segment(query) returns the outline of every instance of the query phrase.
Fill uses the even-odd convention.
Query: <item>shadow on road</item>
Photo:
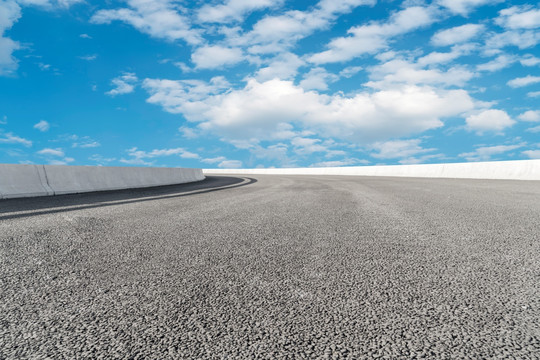
[[[245,177],[219,176],[206,176],[205,180],[193,183],[144,188],[74,194],[28,198],[8,199],[0,200],[0,221],[10,219],[70,211],[116,205],[194,195],[235,188],[257,183],[256,179]]]

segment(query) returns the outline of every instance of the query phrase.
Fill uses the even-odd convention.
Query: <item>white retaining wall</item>
[[[286,168],[276,169],[272,168],[260,169],[204,169],[202,173],[209,174],[269,174],[292,175],[341,175],[374,176],[417,177],[442,178],[500,179],[529,180],[540,180],[540,160],[519,160],[517,161],[479,162],[461,163],[435,164],[403,165],[375,166],[341,167],[307,168]]]
[[[73,193],[125,189],[177,184],[199,181],[205,178],[201,169],[183,168],[109,167],[81,166],[39,165],[22,165],[0,164],[0,198],[10,198],[55,195]]]

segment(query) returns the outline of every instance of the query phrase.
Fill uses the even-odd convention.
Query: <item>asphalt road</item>
[[[125,358],[135,359],[222,358],[231,359],[276,358],[463,358],[480,359],[493,358],[540,359],[540,182],[320,176],[280,176],[222,177],[211,177],[202,183],[140,190],[0,201],[0,359]]]

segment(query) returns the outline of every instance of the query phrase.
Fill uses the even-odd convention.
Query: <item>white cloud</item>
[[[80,59],[88,61],[92,61],[98,58],[97,54],[95,54],[91,55],[79,56],[79,60]]]
[[[298,72],[298,68],[304,65],[306,63],[296,55],[287,51],[286,53],[282,53],[270,60],[268,66],[259,68],[254,77],[259,81],[263,82],[269,80],[276,79],[287,80],[291,80],[295,78]]]
[[[467,129],[472,131],[476,131],[478,134],[482,134],[487,131],[500,132],[506,128],[511,126],[515,123],[505,111],[494,109],[488,109],[490,110],[485,110],[475,115],[471,115],[466,118]]]
[[[174,113],[182,113],[188,120],[202,122],[198,126],[204,130],[215,132],[230,141],[259,141],[280,139],[284,129],[283,124],[299,124],[303,129],[318,133],[325,138],[332,137],[348,139],[356,141],[374,141],[416,133],[442,126],[441,118],[459,115],[474,108],[474,103],[465,90],[442,90],[424,86],[404,86],[393,89],[374,92],[363,92],[350,96],[339,94],[325,95],[312,91],[307,91],[289,81],[273,80],[262,82],[252,79],[247,82],[245,88],[221,93],[212,94],[208,91],[202,96],[196,97],[185,91],[181,81],[147,79],[144,86],[152,96],[146,101],[163,106],[165,110]]]
[[[484,25],[478,24],[467,24],[439,31],[432,36],[431,41],[432,44],[438,46],[446,46],[458,44],[466,42],[472,39],[477,36],[484,31]]]
[[[79,37],[82,38],[87,39],[91,39],[93,38],[89,35],[84,33],[82,34],[80,34]]]
[[[215,5],[211,5],[207,4],[200,8],[197,15],[199,21],[204,22],[227,23],[235,21],[241,21],[246,14],[261,9],[280,6],[283,2],[283,0],[226,0],[223,4]]]
[[[461,15],[466,16],[476,8],[485,5],[492,5],[501,2],[505,0],[438,0],[437,2],[441,5],[445,7],[453,13]]]
[[[540,131],[540,126],[536,126],[536,127],[529,128],[525,131],[529,132],[534,133],[539,133]]]
[[[198,159],[201,157],[194,153],[188,151],[183,148],[159,149],[155,149],[149,152],[137,149],[137,147],[134,147],[127,150],[128,155],[132,158],[128,159],[120,158],[120,162],[133,165],[153,165],[153,162],[148,162],[143,159],[153,159],[158,157],[171,156],[177,156],[184,159]]]
[[[464,158],[468,161],[489,161],[493,156],[502,154],[519,148],[524,146],[524,144],[517,144],[515,145],[508,145],[486,146],[479,147],[474,151],[472,152],[462,153],[458,156]]]
[[[524,151],[521,153],[527,156],[532,159],[540,159],[540,150],[526,150],[528,151]]]
[[[59,148],[55,149],[50,148],[46,148],[37,152],[38,154],[43,155],[49,156],[64,157],[65,155],[64,151],[63,150]]]
[[[117,77],[111,80],[111,84],[115,86],[115,88],[105,93],[108,95],[113,96],[125,94],[133,92],[138,79],[134,73],[124,72],[123,75]]]
[[[28,147],[32,146],[32,141],[17,136],[10,132],[3,134],[0,133],[0,144],[20,144],[25,146]]]
[[[309,61],[318,64],[347,61],[365,54],[375,53],[388,46],[388,42],[391,38],[429,25],[436,21],[436,17],[433,8],[414,6],[405,9],[393,14],[386,23],[378,23],[374,22],[367,25],[353,27],[348,30],[349,36],[336,38],[331,41],[327,46],[328,50],[313,55],[309,57]]]
[[[534,110],[529,110],[519,115],[518,118],[519,119],[523,121],[532,122],[539,122],[540,120],[540,110],[532,111]]]
[[[496,19],[496,23],[506,28],[515,30],[516,29],[534,29],[540,27],[540,9],[531,9],[530,6],[514,6],[500,11],[500,16]]]
[[[499,56],[493,60],[486,63],[477,65],[477,70],[482,71],[494,72],[497,71],[501,70],[511,65],[517,61],[516,57],[504,54]]]
[[[540,64],[540,58],[538,58],[534,56],[531,54],[526,54],[524,57],[519,60],[522,66],[535,66]]]
[[[4,125],[7,124],[7,116],[5,115],[1,118],[0,119],[0,125]]]
[[[399,163],[404,165],[419,164],[425,163],[428,161],[435,159],[439,159],[444,158],[444,154],[429,154],[418,157],[409,157],[399,160]]]
[[[0,76],[10,75],[14,73],[18,66],[17,60],[12,55],[14,51],[19,49],[20,47],[19,43],[11,39],[4,36],[4,32],[12,27],[15,22],[21,17],[21,13],[19,5],[14,1],[9,0],[0,2]]]
[[[186,126],[182,126],[177,130],[182,133],[183,137],[190,139],[197,138],[199,135],[196,129],[191,128]]]
[[[56,8],[68,8],[75,4],[84,2],[84,0],[17,0],[20,4],[28,6],[37,6],[52,10]]]
[[[215,45],[217,46],[206,46],[196,49],[191,56],[191,61],[200,69],[213,69],[236,64],[243,61],[243,54],[241,49],[237,48],[231,48]]]
[[[227,159],[223,156],[217,156],[219,157],[211,158],[206,158],[201,160],[201,162],[211,164],[218,163],[223,161]]]
[[[303,89],[308,90],[328,90],[328,83],[335,82],[339,80],[339,76],[332,73],[327,72],[324,68],[320,67],[316,67],[311,69],[308,73],[304,74],[303,80],[299,84]]]
[[[351,158],[349,159],[338,160],[332,161],[328,161],[318,162],[311,165],[309,166],[312,167],[338,167],[354,165],[370,163],[368,161]]]
[[[172,41],[181,39],[185,41],[189,44],[198,44],[202,41],[199,30],[192,29],[187,18],[179,13],[177,2],[172,0],[126,0],[130,8],[123,8],[111,10],[100,10],[93,15],[90,21],[96,24],[108,24],[116,20],[124,22],[131,25],[138,30],[151,36]]]
[[[93,148],[101,146],[99,142],[94,140],[88,136],[81,136],[74,134],[68,135],[70,134],[64,134],[66,135],[61,135],[57,141],[66,142],[71,142],[71,147],[74,148]]]
[[[491,33],[486,41],[486,49],[487,53],[496,51],[507,46],[515,46],[520,49],[524,49],[533,47],[537,45],[540,41],[540,32],[532,30],[511,30],[501,33]]]
[[[328,148],[325,146],[320,144],[321,140],[319,139],[296,137],[291,140],[291,144],[295,147],[294,151],[298,154],[303,155],[308,155],[317,152],[327,152]]]
[[[236,160],[225,160],[221,162],[218,165],[219,168],[232,169],[234,169],[241,168],[243,164],[242,161]]]
[[[95,141],[89,141],[91,142],[77,143],[75,143],[71,146],[73,147],[86,148],[91,148],[100,147],[101,145],[99,142]]]
[[[527,75],[526,77],[516,78],[507,82],[507,85],[514,88],[527,86],[532,84],[539,83],[540,81],[540,76],[535,76]]]
[[[426,149],[420,146],[422,139],[411,139],[409,140],[397,140],[382,142],[377,142],[372,145],[372,149],[378,152],[370,154],[374,158],[386,159],[401,158],[407,158],[416,155],[437,150],[434,148],[430,148]]]
[[[51,67],[51,65],[49,64],[47,64],[39,62],[38,64],[37,64],[41,71],[48,71]]]
[[[423,66],[429,66],[445,64],[451,62],[456,59],[460,57],[469,54],[474,47],[468,44],[463,45],[457,45],[453,46],[450,52],[432,52],[424,56],[420,57],[417,61],[418,65]]]
[[[204,119],[204,112],[208,110],[209,105],[206,101],[214,95],[224,91],[229,88],[228,82],[222,77],[215,77],[208,83],[198,80],[181,80],[177,81],[173,80],[159,79],[144,79],[143,86],[151,95],[147,102],[160,105],[167,111],[171,113],[183,113],[189,121],[195,121]]]
[[[292,10],[280,15],[264,17],[253,25],[252,30],[247,33],[240,35],[237,30],[228,33],[228,42],[235,46],[248,46],[248,51],[253,54],[260,54],[277,53],[282,52],[294,45],[297,41],[313,33],[314,31],[326,29],[338,16],[349,12],[356,7],[366,5],[370,6],[375,4],[375,0],[348,0],[336,1],[322,0],[313,7],[305,11]]]
[[[45,132],[49,130],[50,126],[50,125],[47,121],[43,120],[41,120],[33,126],[36,129],[42,132]]]
[[[66,165],[75,161],[75,159],[70,157],[67,157],[61,160],[55,159],[49,160],[49,164],[52,165]]]
[[[340,71],[339,76],[342,77],[346,78],[350,78],[355,75],[362,70],[363,70],[363,67],[361,66],[349,66]]]
[[[536,97],[540,97],[540,91],[535,91],[537,92],[528,92],[527,95],[528,97],[532,97],[532,98]]]
[[[375,88],[392,88],[397,84],[409,84],[411,85],[420,84],[450,86],[462,86],[476,74],[462,67],[452,67],[443,71],[435,68],[423,69],[423,64],[430,63],[432,59],[425,59],[434,53],[424,57],[420,58],[418,63],[411,63],[403,59],[397,58],[369,68],[371,82],[370,81],[364,85]]]
[[[116,161],[116,158],[107,158],[101,155],[97,154],[94,154],[88,158],[90,160],[95,162],[99,165],[102,165],[107,164],[111,162]]]

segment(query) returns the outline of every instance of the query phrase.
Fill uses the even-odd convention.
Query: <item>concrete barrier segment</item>
[[[426,164],[406,165],[392,165],[345,167],[305,168],[283,168],[277,169],[273,168],[255,169],[203,169],[204,174],[269,174],[292,175],[333,175],[411,177],[446,178],[491,179],[524,180],[540,180],[540,160],[517,160],[515,161],[479,162],[461,163]]]
[[[124,189],[179,184],[204,180],[204,176],[201,169],[179,168],[157,168],[123,167],[70,166],[54,165],[22,165],[0,164],[0,198],[11,198],[41,196]]]

